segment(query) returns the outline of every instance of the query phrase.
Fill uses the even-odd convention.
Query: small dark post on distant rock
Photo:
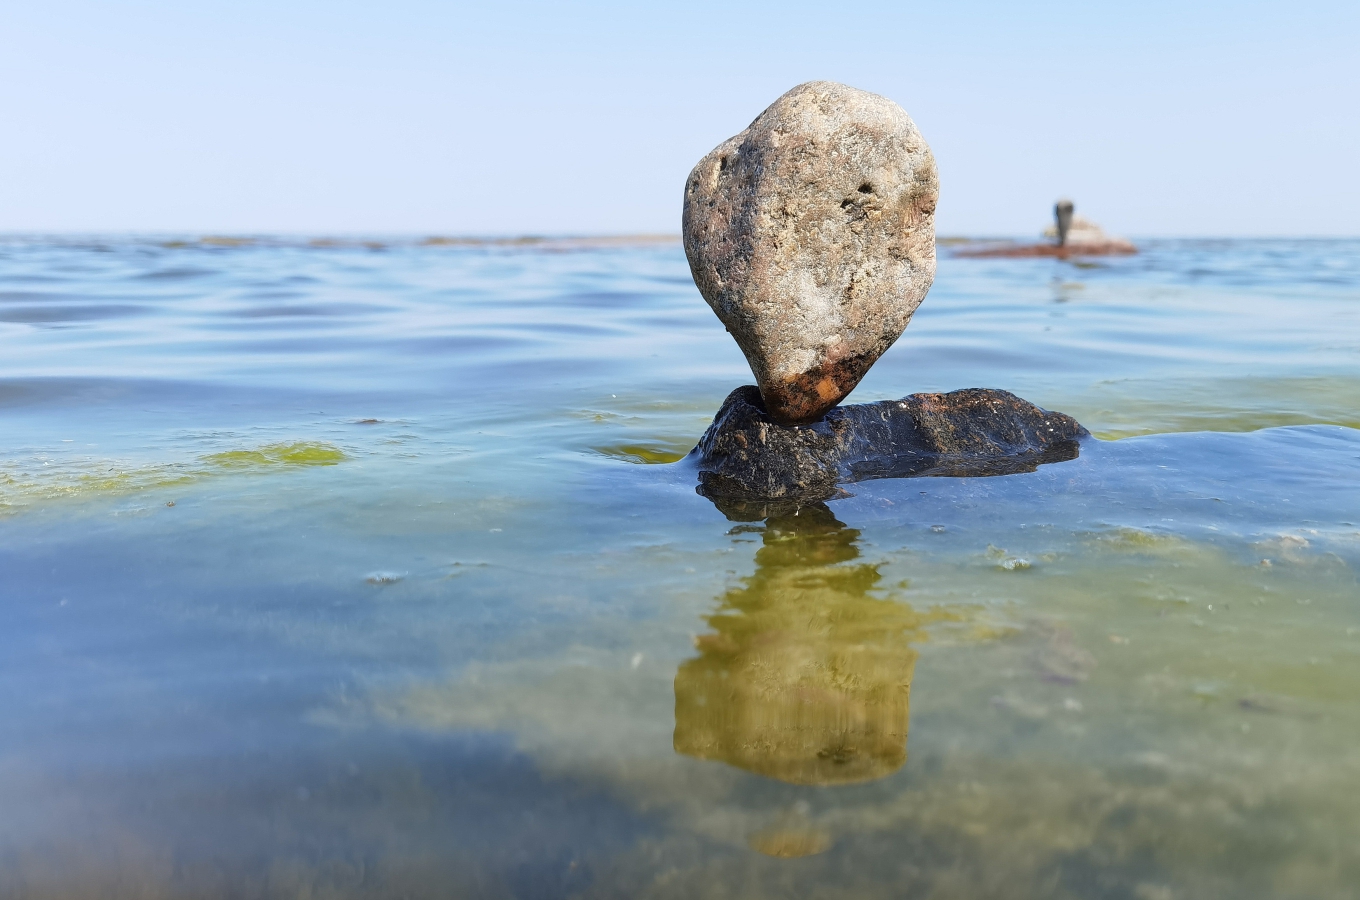
[[[1055,205],[1056,228],[1059,246],[1065,246],[1067,242],[1067,237],[1072,224],[1074,213],[1074,205],[1071,200],[1061,199]]]
[[[933,282],[935,270],[934,212],[939,187],[932,152],[903,108],[886,98],[831,82],[810,82],[785,93],[742,132],[711,151],[692,171],[685,187],[683,241],[696,285],[746,356],[759,386],[738,388],[729,397],[689,458],[697,465],[701,492],[718,502],[780,501],[797,503],[834,497],[839,483],[875,478],[933,475],[980,476],[1032,471],[1039,464],[1074,458],[1088,433],[1072,418],[1042,409],[1002,390],[971,389],[835,408],[902,333]],[[1056,205],[1060,245],[1075,223],[1071,201]],[[1047,244],[1050,255],[1066,252]]]

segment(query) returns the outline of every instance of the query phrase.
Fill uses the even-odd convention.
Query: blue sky
[[[7,2],[0,7],[0,231],[160,231],[468,234],[674,232],[679,228],[681,189],[690,166],[791,86],[813,78],[837,80],[886,95],[906,107],[935,151],[943,184],[937,225],[943,234],[1028,234],[1045,225],[1053,199],[1063,194],[1111,230],[1132,235],[1360,235],[1360,3],[1249,3],[712,3],[657,5],[613,3],[254,2]]]

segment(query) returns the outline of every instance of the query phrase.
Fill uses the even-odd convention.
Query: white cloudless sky
[[[706,151],[741,129],[778,95],[803,80],[833,79],[888,96],[907,108],[934,150],[942,177],[938,225],[941,234],[1033,234],[1061,194],[1112,231],[1133,235],[1360,235],[1360,2],[1349,2],[929,3],[584,3],[258,0],[150,2],[0,1],[0,231],[401,233],[482,235],[677,232],[684,176]]]

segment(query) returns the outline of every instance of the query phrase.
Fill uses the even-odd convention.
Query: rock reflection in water
[[[906,761],[910,689],[917,652],[910,645],[928,623],[951,617],[946,613],[922,615],[905,604],[874,595],[881,579],[877,564],[857,563],[859,531],[844,526],[824,504],[794,508],[724,506],[729,518],[766,518],[754,575],[722,597],[720,609],[707,620],[712,630],[695,641],[700,655],[680,665],[675,681],[675,751],[700,759],[716,760],[784,782],[809,785],[850,784],[888,776]]]

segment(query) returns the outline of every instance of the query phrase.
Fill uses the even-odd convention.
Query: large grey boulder
[[[771,419],[783,425],[816,421],[850,392],[881,354],[900,336],[931,285],[935,271],[934,214],[938,191],[935,163],[928,146],[903,108],[884,97],[832,82],[809,82],[786,92],[741,133],[718,146],[694,167],[686,186],[683,219],[684,244],[697,287],[747,356]]]

